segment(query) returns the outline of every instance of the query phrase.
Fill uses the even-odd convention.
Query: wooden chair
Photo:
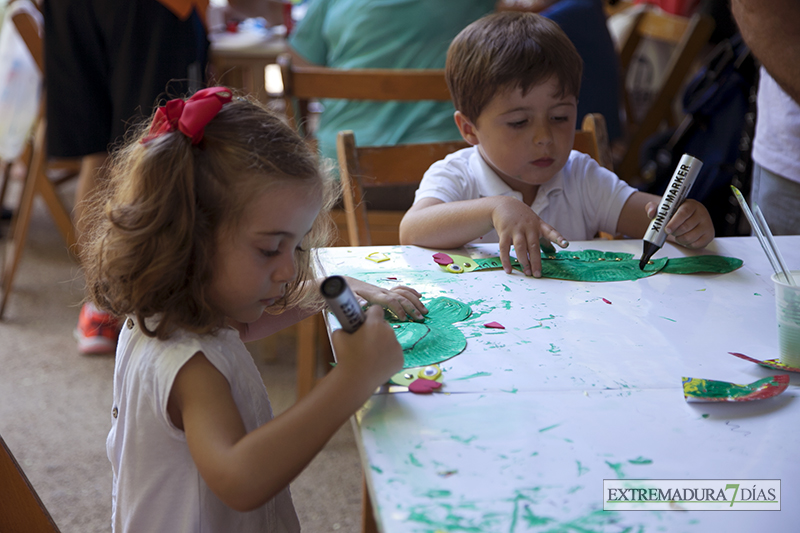
[[[44,93],[42,91],[38,122],[34,135],[30,143],[28,169],[21,197],[12,219],[11,236],[7,243],[2,268],[2,295],[0,299],[0,318],[4,311],[27,237],[35,197],[39,196],[43,199],[61,234],[68,248],[72,249],[76,242],[76,234],[69,211],[57,193],[57,187],[77,176],[80,166],[80,160],[48,160],[45,146],[46,122],[44,115]],[[15,14],[12,19],[20,35],[27,46],[38,67],[43,71],[43,48],[40,21],[29,13],[22,11]],[[59,171],[61,177],[52,181],[49,176],[53,171]]]
[[[627,145],[626,150],[616,168],[617,174],[624,180],[635,185],[638,181],[639,167],[639,153],[643,142],[657,131],[664,121],[674,125],[675,121],[672,111],[672,106],[696,58],[708,41],[714,27],[714,20],[706,15],[696,14],[689,18],[669,14],[652,10],[646,10],[638,14],[627,36],[622,43],[620,51],[620,63],[623,76],[623,97],[626,114]],[[624,83],[634,53],[642,39],[651,39],[673,45],[673,50],[663,74],[663,80],[644,116],[638,122],[633,118],[632,107]]]
[[[450,95],[444,76],[444,69],[335,69],[326,67],[293,65],[291,54],[281,54],[277,61],[281,69],[287,117],[291,124],[308,138],[313,140],[313,133],[309,131],[309,102],[314,99],[326,98],[354,100],[393,101],[417,101],[421,100],[450,101]]]
[[[298,129],[311,143],[315,142],[309,123],[309,102],[321,98],[335,98],[356,100],[393,101],[414,101],[421,100],[450,101],[450,96],[444,76],[444,71],[440,69],[353,69],[349,70],[293,65],[291,55],[282,53],[277,61],[281,69],[287,118],[292,126]],[[304,320],[298,326],[298,339],[297,382],[298,398],[310,391],[316,379],[317,359],[318,350],[329,350],[321,315]],[[340,236],[346,232],[345,210],[338,209],[333,211],[333,218],[340,230]],[[339,245],[355,245],[351,242],[340,239]]]
[[[36,492],[3,439],[0,436],[0,530],[4,533],[60,533],[58,528]]]
[[[413,144],[379,147],[357,147],[352,130],[338,133],[337,146],[349,242],[351,246],[399,244],[399,223],[406,211],[368,212],[365,200],[369,189],[401,185],[417,185],[430,165],[455,151],[468,146],[464,141],[423,144]],[[610,170],[612,165],[605,120],[601,114],[590,114],[584,118],[581,129],[576,132],[573,149],[586,153]]]

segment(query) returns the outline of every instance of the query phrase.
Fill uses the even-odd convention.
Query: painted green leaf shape
[[[710,255],[702,255],[702,256],[675,258],[670,259],[663,272],[677,274],[688,274],[705,272],[710,273],[727,273],[735,270],[741,267],[744,263],[741,259],[730,257]]]
[[[466,339],[464,334],[452,324],[470,317],[472,311],[470,306],[460,301],[445,297],[439,297],[425,303],[429,311],[423,323],[413,322],[402,322],[395,320],[389,320],[403,349],[404,355],[404,368],[417,367],[440,363],[462,352],[466,347]]]
[[[633,254],[617,252],[607,252],[595,250],[580,250],[578,251],[561,251],[554,254],[542,254],[542,277],[578,281],[600,282],[633,280],[650,276],[660,272],[676,274],[689,274],[705,272],[716,273],[727,273],[742,267],[743,261],[737,258],[709,255],[668,259],[664,258],[651,260],[644,270],[639,269],[639,260],[634,258]],[[476,270],[484,270],[501,268],[500,258],[496,257],[490,258],[478,258],[473,260],[477,265]],[[518,261],[512,258],[512,268],[522,271]]]

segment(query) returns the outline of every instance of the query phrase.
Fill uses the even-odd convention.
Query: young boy
[[[512,245],[526,275],[541,276],[540,237],[544,247],[554,242],[565,248],[570,240],[589,240],[600,231],[642,238],[661,198],[635,190],[586,155],[572,150],[576,125],[577,102],[583,63],[572,43],[556,23],[532,13],[506,12],[487,16],[466,27],[450,45],[447,58],[446,77],[456,110],[454,118],[463,138],[471,145],[434,164],[424,175],[413,205],[403,218],[400,228],[400,243],[437,248],[456,248],[470,242],[498,242],[503,269],[510,274],[509,250]],[[665,229],[671,241],[690,248],[703,248],[714,238],[714,228],[708,212],[698,201],[685,200]]]

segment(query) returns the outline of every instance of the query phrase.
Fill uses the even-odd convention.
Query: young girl
[[[388,291],[349,279],[355,294],[376,305],[367,310],[367,320],[354,335],[336,331],[332,337],[339,364],[301,401],[274,420],[263,381],[242,341],[263,337],[319,309],[317,283],[310,278],[312,249],[325,243],[326,211],[335,198],[333,183],[319,171],[315,157],[300,137],[257,103],[231,96],[230,90],[219,87],[202,90],[188,100],[172,100],[157,111],[150,126],[114,156],[110,182],[93,206],[94,228],[83,257],[90,294],[97,306],[125,319],[117,348],[111,428],[106,449],[113,468],[112,519],[115,532],[163,531],[276,532],[300,530],[287,487],[341,425],[361,406],[377,387],[402,367],[403,355],[390,326],[383,321],[383,306],[402,316],[426,312],[417,292],[404,286]]]

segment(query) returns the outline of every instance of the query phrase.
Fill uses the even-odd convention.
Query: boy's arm
[[[225,377],[199,352],[180,369],[170,393],[168,411],[174,424],[185,432],[190,453],[198,471],[211,489],[225,504],[238,511],[252,510],[264,504],[290,483],[307,465],[342,424],[367,400],[377,387],[402,368],[403,355],[392,328],[383,319],[383,311],[377,306],[368,310],[366,322],[352,335],[337,330],[332,337],[340,361],[304,398],[278,417],[247,434]]]
[[[492,216],[493,211],[506,200],[516,200],[507,197],[496,196],[470,200],[447,202],[434,198],[423,198],[412,206],[404,216],[400,225],[400,244],[449,249],[457,248],[488,233],[493,229]]]
[[[425,247],[450,249],[459,247],[495,229],[499,237],[499,253],[505,272],[512,273],[509,255],[512,244],[525,275],[541,276],[540,236],[558,244],[563,248],[569,243],[553,228],[542,221],[530,207],[521,201],[507,196],[492,196],[476,199],[444,203],[439,199],[425,198],[416,203],[405,215],[400,226],[400,244],[411,244]]]
[[[701,203],[691,199],[686,199],[675,213],[666,227],[669,241],[690,248],[703,248],[713,240],[715,232],[712,220],[707,210]],[[618,220],[617,232],[633,238],[642,238],[647,230],[649,223],[656,214],[656,210],[661,198],[652,194],[641,192],[634,192],[628,199],[624,205]]]

